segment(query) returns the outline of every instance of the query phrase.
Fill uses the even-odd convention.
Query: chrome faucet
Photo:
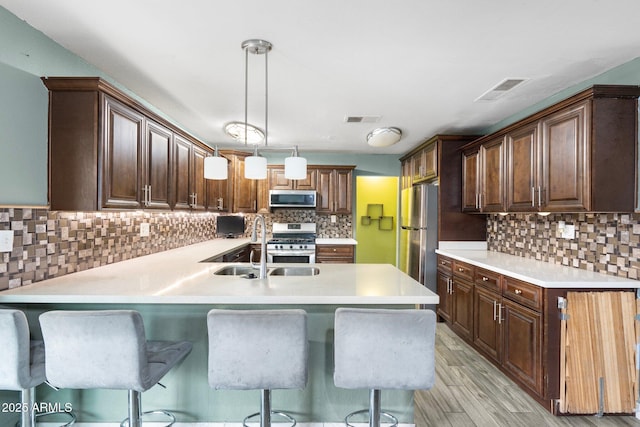
[[[256,215],[253,224],[251,241],[252,243],[257,242],[257,224],[260,220],[262,233],[261,240],[261,245],[260,266],[259,279],[264,279],[267,275],[266,250],[266,229],[265,220],[262,215]],[[257,268],[253,261],[253,251],[251,251],[250,256],[250,263],[253,268]]]

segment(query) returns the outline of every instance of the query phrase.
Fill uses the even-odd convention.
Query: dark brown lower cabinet
[[[501,362],[502,354],[502,322],[500,309],[501,295],[497,293],[476,285],[474,289],[474,328],[473,343],[490,358],[499,363]]]
[[[453,300],[451,272],[442,271],[438,270],[437,275],[437,293],[440,297],[440,301],[437,307],[437,313],[441,319],[447,322],[451,322],[452,304]]]
[[[503,334],[503,356],[502,365],[507,371],[529,387],[537,394],[542,395],[543,391],[542,335],[542,314],[504,298],[502,302],[503,306],[503,318],[502,322]]]
[[[453,301],[451,324],[453,330],[459,335],[468,341],[472,341],[473,323],[473,284],[454,276],[452,284],[453,292],[454,296]]]

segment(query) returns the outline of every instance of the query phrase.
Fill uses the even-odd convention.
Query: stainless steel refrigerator
[[[437,222],[438,186],[431,184],[421,184],[401,191],[401,214],[400,259],[401,269],[406,273],[434,292],[436,292],[437,268],[437,262],[435,250],[438,244],[437,229]]]

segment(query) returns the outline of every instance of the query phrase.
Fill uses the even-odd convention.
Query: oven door
[[[315,250],[311,251],[306,251],[302,250],[298,251],[282,250],[269,250],[267,253],[267,262],[272,263],[315,263]]]

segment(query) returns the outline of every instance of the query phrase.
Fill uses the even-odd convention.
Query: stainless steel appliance
[[[431,184],[421,184],[401,191],[401,240],[400,267],[406,273],[434,292],[436,292],[437,270],[437,257],[435,251],[438,245],[437,226],[438,186]]]
[[[316,191],[310,190],[269,190],[269,206],[272,208],[316,208]]]
[[[316,223],[274,223],[272,231],[273,237],[267,243],[267,262],[296,263],[315,263],[316,255],[315,239],[316,239]]]

